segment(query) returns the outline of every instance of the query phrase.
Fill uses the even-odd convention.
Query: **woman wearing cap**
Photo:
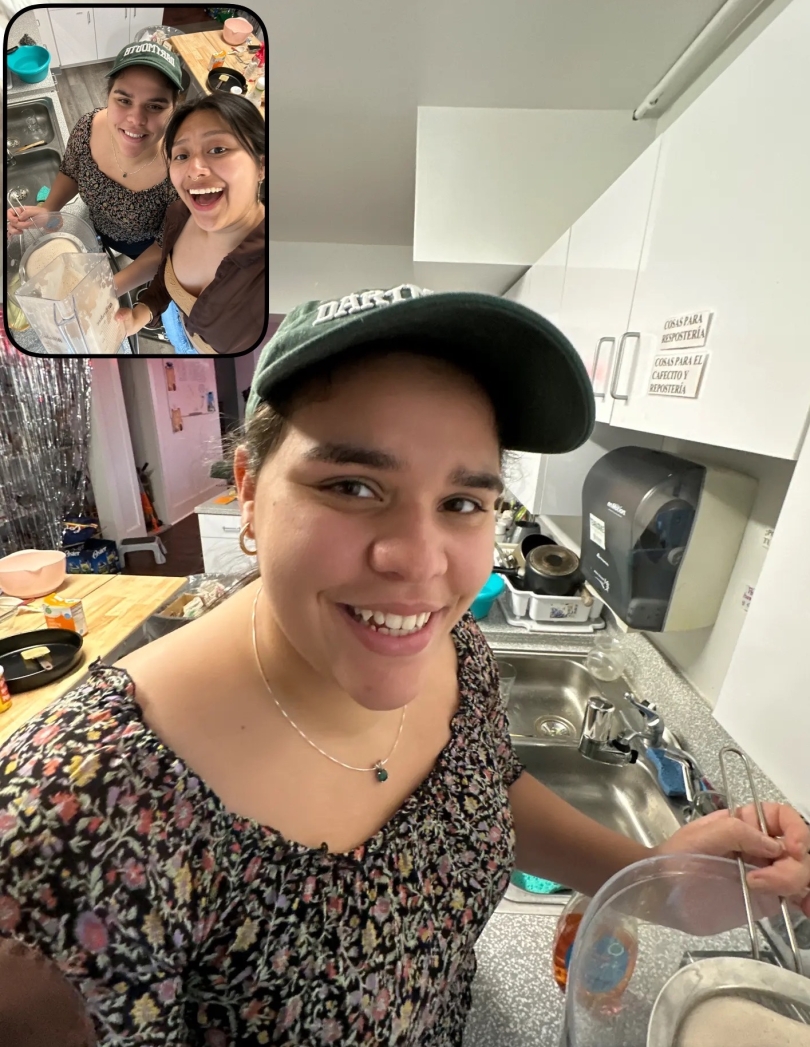
[[[243,520],[242,546],[257,557],[258,577],[206,615],[131,655],[119,667],[94,666],[89,681],[21,729],[0,754],[0,927],[49,953],[84,989],[99,1027],[147,1043],[460,1046],[475,969],[474,943],[502,897],[514,866],[592,895],[618,870],[654,852],[590,821],[524,772],[512,748],[492,654],[467,609],[490,572],[502,447],[561,453],[588,438],[595,412],[588,376],[565,338],[542,318],[515,303],[476,294],[425,294],[408,285],[304,304],[289,315],[260,356],[248,406],[249,421],[233,460]],[[799,898],[808,913],[809,831],[791,808],[765,805],[774,842],[754,829],[750,808],[739,821],[722,812],[686,826],[654,853],[743,851],[762,866],[751,883]]]
[[[105,245],[137,261],[115,276],[119,295],[149,280],[157,270],[163,225],[168,207],[178,197],[168,176],[163,147],[164,133],[183,85],[179,56],[156,43],[128,44],[118,55],[108,76],[109,80],[107,106],[83,115],[77,122],[70,135],[60,169],[44,205],[23,207],[21,217],[12,208],[7,212],[9,236],[24,231],[34,215],[58,211],[79,193],[90,211],[90,220]]]
[[[255,106],[243,97],[215,92],[178,109],[167,127],[165,141],[170,177],[180,199],[168,211],[161,261],[156,276],[133,309],[121,309],[117,315],[129,336],[161,317],[167,334],[178,354],[235,354],[259,346],[267,324],[265,208],[260,194],[265,172],[265,121]]]

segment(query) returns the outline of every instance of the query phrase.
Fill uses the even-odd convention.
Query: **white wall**
[[[795,467],[794,462],[666,438],[662,450],[688,458],[692,455],[704,461],[734,469],[758,480],[757,495],[723,603],[713,628],[679,633],[652,633],[647,636],[682,673],[712,707],[716,703],[747,613],[743,605],[743,596],[748,586],[756,586],[767,552],[768,533],[774,529]]]
[[[418,112],[414,244],[414,259],[423,261],[511,265],[531,265],[558,239],[654,139],[654,123],[634,122],[626,111],[420,107]]]
[[[393,287],[413,280],[412,254],[410,247],[345,244],[302,243],[271,241],[269,245],[270,313],[283,315],[304,301],[340,297],[355,290]]]
[[[222,481],[212,480],[208,475],[212,463],[222,457],[222,448],[219,415],[215,413],[185,418],[183,432],[172,433],[163,359],[127,361],[127,366],[122,368],[124,393],[133,445],[138,464],[149,463],[157,513],[164,525],[170,526],[189,515],[196,506],[214,495],[224,486]],[[213,361],[204,361],[211,369],[211,389],[217,390]]]

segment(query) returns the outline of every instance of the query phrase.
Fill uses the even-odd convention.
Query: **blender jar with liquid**
[[[113,283],[113,273],[107,255],[99,250],[99,241],[89,225],[72,215],[51,214],[33,217],[31,225],[20,237],[22,252],[18,268],[20,284],[14,290],[17,305],[49,354],[111,355],[117,353],[125,337],[123,325],[114,319],[119,306]]]

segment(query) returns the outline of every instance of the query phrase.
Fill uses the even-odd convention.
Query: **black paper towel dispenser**
[[[756,491],[756,481],[731,470],[686,459],[660,451],[630,446],[610,451],[595,463],[584,480],[581,567],[587,580],[619,618],[633,628],[653,631],[697,629],[713,624],[725,594]]]

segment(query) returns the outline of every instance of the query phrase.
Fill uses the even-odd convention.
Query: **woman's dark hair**
[[[147,69],[160,79],[171,96],[172,106],[176,107],[180,92],[179,88],[162,73],[158,70],[148,66],[140,66]],[[118,78],[133,66],[128,66],[110,75],[108,79],[108,98]]]
[[[433,353],[424,346],[425,351],[420,353],[419,347],[410,339],[395,338],[362,346],[353,352],[315,364],[306,371],[278,385],[267,402],[262,402],[240,430],[228,438],[230,460],[238,447],[243,446],[247,451],[249,471],[256,477],[265,462],[280,446],[285,436],[289,419],[298,407],[307,402],[328,397],[336,377],[350,369],[357,367],[371,357],[378,357],[389,352],[407,352],[433,360],[442,359],[441,350]],[[487,386],[471,371],[466,371],[485,392]],[[499,445],[503,462],[506,452],[499,432]]]
[[[167,157],[170,161],[174,142],[183,123],[188,117],[197,112],[215,112],[225,122],[241,144],[259,166],[264,162],[266,153],[266,130],[264,118],[254,104],[242,96],[227,94],[217,90],[202,98],[187,102],[176,109],[167,125],[164,137],[164,148]]]

